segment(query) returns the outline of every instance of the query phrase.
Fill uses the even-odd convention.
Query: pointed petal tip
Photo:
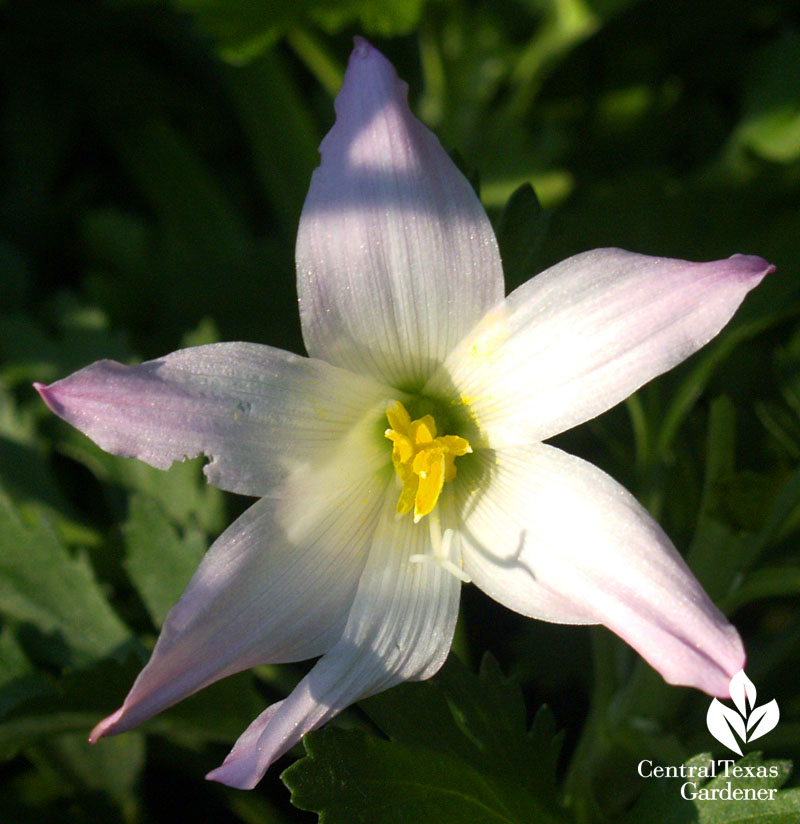
[[[123,712],[123,707],[120,708],[99,722],[91,731],[88,737],[88,742],[94,745],[99,739],[123,731],[114,729],[120,720]]]
[[[351,59],[358,58],[363,59],[368,57],[371,52],[375,50],[371,43],[363,37],[359,35],[355,35],[353,39],[354,47],[351,55]]]
[[[356,35],[353,39],[354,45],[348,63],[348,71],[359,68],[363,63],[372,62],[375,67],[380,67],[389,72],[393,77],[397,76],[393,65],[383,54],[366,39],[360,35]]]
[[[358,373],[372,375],[392,386],[416,380],[423,381],[503,294],[502,266],[493,230],[473,189],[431,132],[410,112],[407,86],[384,55],[363,38],[356,38],[340,91],[335,100],[336,122],[320,144],[321,164],[314,172],[299,224],[296,247],[299,303],[305,343],[309,354]],[[391,340],[391,345],[375,347],[376,340]],[[386,305],[394,308],[387,322]]]
[[[49,409],[56,414],[60,415],[59,409],[61,405],[55,400],[54,394],[50,386],[40,382],[34,382],[32,385]]]
[[[233,761],[228,758],[218,767],[212,770],[205,775],[206,780],[213,781],[235,789],[244,790],[251,790],[255,788],[260,780],[260,776],[254,776],[237,768],[237,761]]]
[[[48,385],[38,382],[34,382],[33,386],[50,411],[62,419],[67,419],[67,405],[70,399],[65,396],[62,389],[59,385],[63,381],[57,381]]]
[[[398,78],[395,68],[387,58],[367,40],[360,36],[354,36],[354,45],[348,63],[347,69],[342,87],[335,103],[337,114],[344,104],[343,95],[346,101],[349,92],[354,99],[364,100],[371,94],[365,84],[377,82],[381,97],[384,103],[391,101],[405,102],[407,93],[407,85]]]
[[[767,275],[773,273],[776,269],[775,265],[757,255],[737,254],[731,256],[728,260],[736,263],[736,272],[744,279],[753,281],[752,286],[756,285]]]

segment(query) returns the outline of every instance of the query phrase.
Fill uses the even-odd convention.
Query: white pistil
[[[454,534],[451,528],[446,528],[443,535],[441,531],[438,517],[432,513],[428,520],[430,527],[430,535],[433,554],[415,554],[410,556],[409,563],[433,562],[458,579],[465,583],[471,583],[471,578],[455,563],[449,558]]]

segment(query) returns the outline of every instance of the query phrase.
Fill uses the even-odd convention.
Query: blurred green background
[[[239,793],[202,781],[261,708],[290,689],[303,667],[264,668],[226,680],[133,732],[88,748],[87,729],[119,704],[154,641],[158,626],[212,539],[247,503],[204,486],[197,461],[162,472],[106,455],[45,411],[30,382],[51,381],[98,358],[147,359],[187,345],[219,340],[251,340],[303,352],[295,296],[293,252],[298,217],[355,33],[370,37],[409,83],[412,107],[472,174],[499,232],[509,289],[566,256],[603,244],[693,260],[719,258],[738,252],[763,255],[778,266],[716,342],[621,406],[557,442],[611,472],[650,508],[745,636],[760,701],[778,698],[783,720],[762,744],[770,758],[800,759],[800,704],[796,663],[800,647],[800,288],[800,2],[645,0],[293,0],[104,0],[6,0],[0,4],[0,672],[0,817],[9,822],[171,822],[177,815],[198,822],[304,822],[317,816],[294,808],[278,775],[304,750],[286,756],[254,793]],[[402,747],[417,748],[409,763],[421,764],[437,743],[406,740],[390,721],[416,708],[435,732],[447,707],[490,705],[491,664],[473,685],[469,675],[489,650],[523,692],[512,726],[523,730],[544,701],[565,738],[545,789],[534,782],[506,820],[619,820],[636,803],[627,820],[704,821],[696,810],[653,807],[634,771],[639,757],[675,763],[716,745],[705,732],[706,696],[667,687],[605,630],[549,626],[513,615],[467,586],[455,650],[467,670],[449,670],[431,685],[409,685],[344,714],[319,750],[290,780],[299,806],[327,811],[327,822],[485,820],[443,804],[431,815],[377,805],[382,778],[342,809],[348,787],[324,797],[324,745],[351,746],[354,765],[383,732],[396,746],[380,750],[389,774],[403,773]],[[503,763],[512,733],[493,743],[494,763]],[[505,778],[526,770],[527,755],[517,753]],[[541,715],[534,742],[550,746]],[[449,700],[436,705],[428,686]],[[492,777],[503,796],[503,770]]]

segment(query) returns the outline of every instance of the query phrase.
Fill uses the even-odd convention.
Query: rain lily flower
[[[495,236],[477,197],[437,141],[407,108],[407,88],[380,52],[358,39],[336,105],[337,121],[324,141],[300,222],[296,249],[299,305],[308,358],[251,343],[223,343],[186,349],[133,367],[103,360],[38,391],[52,410],[108,451],[166,469],[174,462],[204,454],[209,483],[260,499],[217,539],[166,621],[150,660],[119,710],[98,724],[90,740],[129,729],[218,679],[256,665],[320,657],[293,692],[257,717],[209,779],[250,789],[278,757],[349,704],[406,680],[431,677],[450,649],[463,582],[472,582],[493,598],[521,614],[557,623],[604,624],[634,647],[667,680],[726,698],[730,677],[744,666],[744,651],[738,634],[708,598],[666,535],[633,497],[600,469],[542,442],[613,407],[649,380],[685,359],[721,331],[746,295],[773,268],[760,258],[740,255],[706,264],[650,257],[615,249],[597,249],[562,261],[504,297],[502,267]]]

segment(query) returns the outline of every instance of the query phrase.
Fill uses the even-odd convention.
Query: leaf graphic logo
[[[739,755],[743,755],[739,740],[743,743],[748,743],[770,732],[778,724],[780,712],[775,699],[759,707],[755,706],[757,692],[754,683],[745,675],[744,670],[739,670],[730,681],[730,694],[736,708],[732,709],[715,698],[711,702],[707,714],[707,726],[712,735],[722,744]]]

